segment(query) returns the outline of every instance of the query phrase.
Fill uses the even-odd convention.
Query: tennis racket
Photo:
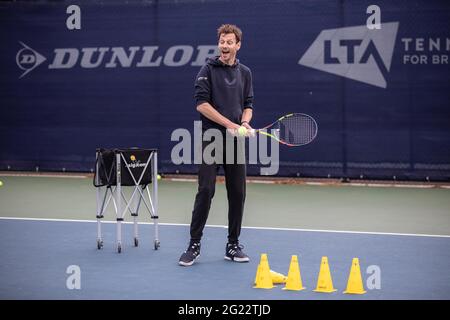
[[[279,119],[265,127],[260,129],[253,129],[251,134],[257,133],[265,135],[276,140],[282,144],[289,146],[300,146],[308,144],[316,138],[318,131],[318,125],[314,118],[306,114],[300,113],[293,113],[280,117]]]

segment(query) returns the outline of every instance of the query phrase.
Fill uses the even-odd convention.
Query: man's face
[[[228,64],[233,64],[235,60],[237,52],[240,48],[240,42],[236,42],[236,37],[234,33],[231,33],[227,34],[221,34],[220,36],[218,45],[220,54],[220,60],[225,63]]]

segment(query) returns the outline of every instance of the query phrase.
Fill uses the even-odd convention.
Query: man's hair
[[[231,34],[231,33],[235,34],[236,39],[236,43],[238,43],[241,41],[242,37],[242,32],[240,28],[235,25],[229,24],[222,24],[217,30],[217,35],[219,40],[222,34]]]

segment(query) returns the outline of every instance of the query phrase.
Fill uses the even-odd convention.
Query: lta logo
[[[390,69],[399,22],[381,23],[381,29],[369,29],[366,25],[360,26],[323,30],[301,58],[298,64],[334,74],[383,88],[387,87],[386,77]]]

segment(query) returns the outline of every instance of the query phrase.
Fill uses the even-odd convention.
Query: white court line
[[[356,182],[352,182],[344,184],[330,184],[329,182],[325,182],[305,181],[299,185],[324,186],[344,186],[365,187],[402,188],[411,188],[426,189],[437,188],[450,189],[450,185],[426,184],[401,184]],[[77,175],[60,173],[52,174],[30,173],[14,172],[16,173],[5,172],[0,172],[0,176],[23,177],[34,177],[57,178],[74,178],[78,179],[93,178],[87,174],[85,175]],[[271,180],[263,180],[253,179],[249,176],[247,180],[248,183],[263,184],[277,184],[277,181]],[[197,178],[164,178],[164,180],[178,182],[197,182]]]
[[[419,188],[426,189],[435,188],[435,186],[433,185],[415,185],[399,184],[395,184],[394,187],[407,188]]]
[[[198,181],[196,179],[180,178],[168,178],[169,181],[182,182],[194,182]]]
[[[415,184],[401,184],[379,183],[364,183],[354,182],[346,184],[341,184],[325,182],[318,182],[306,181],[298,184],[298,185],[321,186],[340,186],[344,187],[348,186],[357,187],[365,187],[388,188],[409,188],[422,189],[443,188],[450,189],[450,186],[441,185],[437,185]],[[260,184],[278,184],[276,180],[267,180],[247,179],[247,183]],[[181,178],[164,178],[169,181],[182,182],[197,182],[197,179]],[[280,183],[283,184],[289,185],[289,183]],[[296,185],[295,183],[292,185]]]
[[[276,181],[266,180],[257,180],[249,179],[246,181],[250,183],[263,184],[274,184],[275,182]]]
[[[253,229],[270,230],[293,231],[313,232],[332,233],[339,233],[358,234],[381,235],[404,236],[427,237],[435,237],[450,238],[450,235],[440,235],[422,234],[400,233],[377,232],[356,231],[336,230],[330,230],[312,229],[290,228],[283,228],[261,227],[242,227],[244,228]]]
[[[376,235],[403,236],[422,237],[431,237],[446,238],[450,238],[450,235],[442,235],[422,234],[400,233],[376,232],[356,231],[334,230],[309,229],[293,228],[286,228],[264,227],[243,226],[242,228],[247,229],[267,230],[282,231],[297,231],[308,232],[331,233],[361,234]],[[34,218],[12,217],[0,217],[0,220],[16,220],[39,221],[64,222],[83,222],[96,223],[98,220],[84,220],[68,219]],[[173,223],[158,223],[159,225],[178,226],[189,226],[189,224]],[[207,227],[218,228],[227,228],[227,226],[221,225],[206,225]],[[153,222],[139,222],[139,224],[144,225],[153,225]],[[117,223],[114,221],[102,220],[102,223]],[[123,221],[122,224],[132,224],[135,222],[128,221],[130,222]]]
[[[90,178],[86,175],[72,175],[66,174],[68,175],[61,174],[55,175],[57,174],[52,174],[24,173],[0,173],[0,176],[19,177],[36,177],[55,178],[78,178],[76,179],[84,178]]]
[[[366,184],[366,186],[371,187],[393,187],[393,185],[392,184],[376,183],[370,183]]]
[[[326,185],[326,183],[322,182],[305,182],[306,185],[310,185],[317,186],[315,185],[319,186]]]

